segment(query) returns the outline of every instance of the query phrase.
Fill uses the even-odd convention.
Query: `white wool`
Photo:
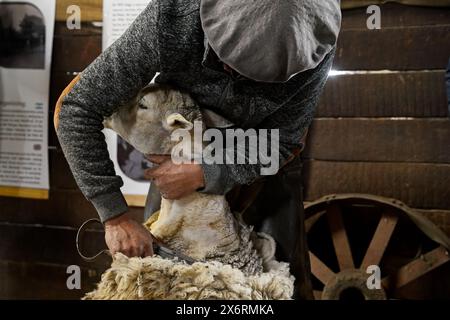
[[[289,275],[287,263],[281,263],[279,269],[250,276],[246,275],[240,270],[216,261],[198,262],[191,265],[175,260],[164,259],[158,256],[142,258],[128,258],[121,254],[117,254],[111,267],[102,275],[102,279],[95,291],[88,293],[84,299],[92,300],[115,299],[135,300],[140,299],[169,299],[173,300],[190,299],[253,300],[279,300],[290,299],[293,293],[293,277]]]

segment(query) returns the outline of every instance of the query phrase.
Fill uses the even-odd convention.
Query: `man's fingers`
[[[144,249],[144,247],[142,246],[130,245],[120,250],[120,252],[130,258],[133,257],[137,257],[142,256]]]
[[[142,257],[152,256],[154,254],[153,250],[153,246],[151,245],[146,245],[143,252]]]
[[[128,250],[129,254],[128,257],[135,257],[139,255],[138,248],[132,247]]]
[[[160,192],[162,197],[169,200],[174,200],[179,199],[184,195],[186,195],[190,193],[188,192],[183,192],[183,188],[177,187],[176,184],[176,180],[172,182],[171,179],[164,176],[160,177],[159,177],[154,180],[155,185],[157,186]]]
[[[171,156],[165,155],[148,155],[147,158],[150,161],[155,164],[161,164],[166,161],[171,159]]]
[[[170,165],[165,165],[164,163],[159,166],[155,168],[146,169],[144,172],[144,177],[147,179],[151,180],[165,175],[170,167]]]
[[[132,253],[130,249],[128,248],[123,248],[120,250],[118,251],[120,252],[126,256],[128,257],[132,257]]]
[[[142,257],[144,253],[145,249],[144,245],[138,245],[140,246],[136,246],[135,249],[134,256],[137,257]]]
[[[144,172],[144,176],[145,178],[151,180],[149,179],[154,179],[155,177],[155,170],[157,170],[157,168],[154,168],[150,169],[146,169]]]
[[[159,167],[157,168],[146,169],[144,172],[144,177],[149,180],[155,179],[159,177],[163,174],[163,172]]]

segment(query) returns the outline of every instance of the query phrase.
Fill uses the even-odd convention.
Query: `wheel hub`
[[[347,269],[338,273],[328,281],[323,290],[322,299],[327,300],[387,300],[386,294],[383,288],[379,289],[370,289],[367,285],[367,280],[369,275],[361,270],[355,269]]]

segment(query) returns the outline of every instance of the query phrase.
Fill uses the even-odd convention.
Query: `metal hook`
[[[93,223],[100,224],[103,226],[102,222],[99,219],[93,218],[84,222],[79,228],[77,232],[76,239],[76,247],[77,251],[81,258],[82,258],[86,261],[90,262],[95,260],[101,255],[105,253],[106,254],[110,256],[111,256],[111,254],[109,250],[105,249],[99,252],[93,256],[87,256],[82,253],[80,249],[80,239],[86,230],[88,225],[93,224]]]

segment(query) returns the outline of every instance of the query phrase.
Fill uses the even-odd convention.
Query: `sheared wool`
[[[129,258],[119,253],[115,257],[111,267],[103,275],[97,289],[87,294],[84,299],[92,300],[117,299],[121,300],[156,299],[184,300],[191,299],[253,300],[268,300],[290,299],[293,292],[293,278],[289,275],[288,264],[281,264],[280,269],[253,275],[246,275],[240,270],[229,265],[225,265],[217,261],[199,262],[189,265],[181,261],[166,259],[156,256],[141,258]]]

